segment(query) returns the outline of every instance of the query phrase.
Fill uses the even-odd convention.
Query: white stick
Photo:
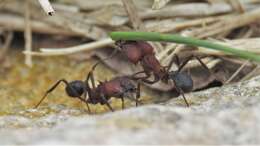
[[[49,1],[50,0],[38,0],[40,4],[44,10],[48,15],[52,16],[54,12],[54,10]]]
[[[97,41],[84,44],[82,44],[80,45],[67,48],[56,49],[52,48],[41,48],[40,51],[44,53],[62,54],[69,54],[76,53],[82,51],[90,51],[95,49],[104,47],[110,45],[111,45],[115,42],[110,38],[106,38],[108,39],[99,40]]]

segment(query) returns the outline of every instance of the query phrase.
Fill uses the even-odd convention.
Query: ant
[[[135,100],[136,102],[136,106],[138,106],[138,100],[140,97],[140,84],[138,81],[137,87],[133,79],[129,76],[124,76],[116,77],[108,81],[103,82],[99,82],[99,83],[96,87],[93,72],[98,64],[99,62],[92,67],[92,68],[90,72],[89,72],[85,81],[76,80],[69,82],[67,80],[63,79],[59,80],[48,90],[35,107],[36,109],[46,97],[49,93],[50,93],[61,83],[65,83],[66,87],[65,90],[68,96],[73,98],[77,98],[87,104],[88,112],[91,113],[91,111],[89,105],[90,104],[94,104],[94,105],[99,103],[102,105],[106,104],[109,109],[113,112],[114,111],[108,101],[112,98],[110,97],[120,98],[122,102],[122,109],[124,109],[124,97],[126,97],[131,100]],[[135,92],[136,96],[134,99],[132,96]],[[92,89],[89,84],[89,80],[91,81]],[[88,99],[87,97],[88,94]]]
[[[167,83],[171,80],[173,81],[174,85],[174,87],[179,94],[181,94],[187,106],[189,107],[189,103],[188,103],[184,94],[184,93],[191,92],[193,88],[193,81],[191,77],[191,76],[184,72],[181,72],[183,68],[190,60],[194,58],[199,61],[200,64],[207,70],[211,73],[211,72],[207,66],[203,63],[199,57],[191,55],[180,65],[179,59],[177,55],[174,56],[171,60],[167,66],[162,66],[159,61],[156,57],[155,55],[154,48],[148,43],[144,41],[137,41],[129,40],[127,41],[119,40],[115,42],[115,45],[119,47],[120,48],[122,53],[126,56],[131,63],[135,64],[140,63],[143,69],[143,71],[138,72],[132,75],[135,79],[139,79],[148,84],[153,84],[161,80],[162,82]],[[171,67],[173,64],[175,60],[178,67],[178,71],[170,71]],[[145,76],[143,77],[135,77],[139,74],[145,74]],[[147,79],[151,77],[152,74],[154,78],[154,80],[149,80]]]

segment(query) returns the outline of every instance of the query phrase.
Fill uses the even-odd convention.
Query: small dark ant
[[[126,76],[116,77],[108,81],[102,82],[100,82],[96,87],[93,72],[98,64],[99,63],[96,63],[88,74],[86,80],[84,81],[77,80],[70,82],[64,79],[62,79],[58,81],[48,90],[47,90],[45,94],[39,102],[35,107],[36,109],[46,97],[46,96],[54,90],[59,84],[63,82],[66,86],[65,90],[68,96],[73,98],[77,98],[86,103],[88,110],[89,114],[91,112],[89,105],[90,104],[96,104],[100,103],[102,105],[106,104],[109,109],[113,112],[114,111],[108,101],[109,101],[111,97],[120,98],[122,101],[122,109],[124,109],[124,97],[126,97],[130,99],[131,100],[135,100],[136,104],[137,107],[139,102],[138,100],[140,97],[140,83],[138,82],[136,87],[136,85],[134,81],[130,76]],[[135,92],[136,96],[134,99],[132,96]],[[91,81],[92,89],[89,84],[89,80]],[[88,99],[87,97],[88,94]]]
[[[167,83],[171,80],[172,80],[175,86],[176,91],[181,94],[187,106],[189,106],[189,105],[184,94],[184,93],[191,92],[193,88],[193,81],[191,77],[191,76],[186,73],[181,71],[186,64],[192,59],[194,58],[198,60],[203,67],[211,73],[209,69],[198,57],[194,56],[193,55],[189,57],[180,65],[178,56],[176,55],[173,57],[167,66],[162,66],[159,61],[156,57],[154,52],[154,48],[148,43],[144,41],[126,41],[120,40],[115,42],[116,46],[118,46],[126,57],[127,57],[130,62],[135,64],[140,63],[143,69],[143,71],[138,72],[132,75],[136,78],[134,79],[139,79],[148,84],[153,84],[161,80],[162,82]],[[178,66],[178,70],[176,71],[170,71],[171,67],[173,64],[175,60]],[[145,76],[143,77],[135,77],[139,74],[145,74]],[[153,73],[154,80],[148,80],[148,77],[149,79]]]

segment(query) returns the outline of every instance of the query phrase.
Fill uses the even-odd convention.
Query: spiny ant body
[[[169,63],[168,66],[162,66],[157,58],[156,58],[153,47],[148,43],[144,41],[124,41],[120,40],[115,43],[120,49],[121,47],[121,52],[127,56],[128,60],[133,63],[135,64],[140,63],[143,69],[143,71],[138,72],[133,75],[135,79],[139,79],[146,83],[151,84],[155,83],[161,80],[162,82],[167,83],[171,80],[172,82],[173,80],[175,90],[180,93],[183,97],[187,106],[189,106],[189,105],[185,97],[184,93],[191,92],[193,88],[193,81],[191,77],[191,76],[186,73],[181,71],[186,64],[193,58],[197,59],[204,68],[210,72],[208,68],[199,58],[195,56],[192,56],[188,57],[180,66],[179,60],[177,55],[175,55]],[[173,65],[175,58],[178,66],[178,71],[170,71],[172,65]],[[138,74],[145,74],[145,76],[143,77],[137,77]],[[154,80],[149,80],[147,79],[151,77],[152,74],[154,78]]]
[[[88,104],[99,104],[103,105],[106,104],[108,108],[112,111],[114,111],[108,101],[112,98],[110,97],[120,98],[122,101],[122,108],[124,108],[124,97],[126,97],[130,99],[131,100],[135,100],[136,102],[136,107],[138,104],[138,100],[140,97],[140,83],[136,83],[130,78],[132,77],[126,76],[116,77],[108,81],[102,82],[100,82],[96,87],[93,72],[98,63],[97,64],[93,66],[92,70],[88,73],[87,78],[85,81],[76,80],[71,82],[69,82],[64,79],[62,79],[57,82],[48,90],[47,90],[45,94],[39,102],[35,107],[36,109],[46,97],[46,96],[54,90],[59,84],[63,82],[66,86],[65,90],[68,96],[73,98],[77,98],[86,103],[89,112],[91,112]],[[91,81],[92,87],[90,87],[89,83],[89,79]],[[133,94],[136,94],[136,97],[133,97]]]

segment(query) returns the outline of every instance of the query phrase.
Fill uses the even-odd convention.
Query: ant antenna
[[[68,87],[68,82],[64,79],[62,79],[58,81],[48,90],[47,90],[45,94],[37,104],[34,108],[38,108],[38,107],[47,96],[47,95],[53,91],[61,82],[64,82]]]

